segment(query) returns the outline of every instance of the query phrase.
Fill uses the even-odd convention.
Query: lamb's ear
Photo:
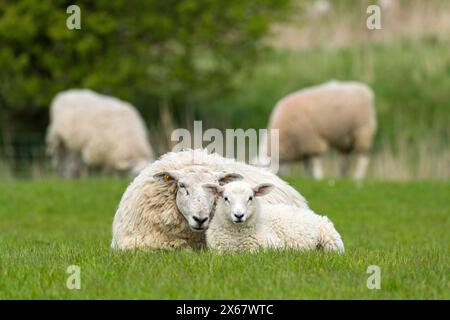
[[[177,179],[179,178],[177,173],[173,171],[167,172],[169,171],[165,171],[155,174],[153,177],[155,180],[166,183],[173,183],[179,180]]]
[[[220,174],[218,178],[219,184],[222,186],[233,181],[243,180],[243,176],[237,173],[228,173],[226,174]]]
[[[217,196],[221,196],[223,192],[223,187],[219,186],[221,185],[213,184],[205,184],[201,186],[207,191],[211,193],[212,195]]]
[[[264,184],[257,185],[257,186],[253,188],[254,196],[263,196],[271,192],[274,187],[275,187],[273,184],[269,183],[262,183]]]

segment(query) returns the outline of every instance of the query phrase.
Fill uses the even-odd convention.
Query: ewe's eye
[[[228,202],[229,201],[228,197],[224,197],[224,201]]]
[[[253,200],[253,196],[250,196],[248,200],[251,201]]]

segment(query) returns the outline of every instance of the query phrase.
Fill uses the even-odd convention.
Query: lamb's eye
[[[179,184],[179,188],[182,189],[184,189],[187,194],[189,194],[188,189],[187,191],[186,185],[182,184]]]
[[[253,196],[250,196],[249,199],[249,201],[252,201],[253,200]]]
[[[224,197],[224,201],[228,202],[229,201],[228,197]]]

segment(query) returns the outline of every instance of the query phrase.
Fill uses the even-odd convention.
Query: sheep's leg
[[[47,145],[48,143],[47,152],[50,156],[51,154],[51,162],[52,166],[56,169],[57,173],[61,176],[63,176],[64,165],[67,154],[68,151],[65,148],[63,143],[54,135],[49,135],[47,138]]]
[[[54,128],[51,124],[47,130],[46,139],[46,143],[47,147],[46,152],[47,155],[51,156],[51,160],[52,166],[58,170],[59,173],[60,171],[61,162],[64,157],[64,147],[58,135],[55,133]]]
[[[363,179],[365,175],[368,166],[369,160],[368,155],[368,151],[370,148],[375,132],[375,124],[364,126],[357,130],[355,136],[355,140],[354,149],[358,156],[356,167],[354,174],[354,178],[358,180]]]
[[[56,168],[57,171],[60,176],[64,176],[65,165],[66,163],[67,151],[62,147],[64,146],[59,146],[55,152],[52,159],[52,164],[54,168]]]
[[[66,178],[67,166],[68,159],[67,161],[68,155],[68,150],[66,153],[62,154],[61,155],[58,160],[55,160],[56,168],[59,175],[61,177]]]
[[[66,155],[61,155],[60,157],[56,157],[52,159],[52,163],[56,168],[57,172],[60,177],[64,177],[65,175],[66,159]]]
[[[279,166],[278,175],[281,176],[289,175],[290,173],[290,164],[288,162],[284,161],[282,162],[280,162]]]
[[[117,171],[112,168],[105,166],[107,165],[102,165],[100,168],[100,176],[103,177],[113,176],[117,174],[116,172]]]
[[[344,154],[343,157],[341,165],[340,172],[341,177],[346,177],[349,171],[349,170],[351,163],[351,156],[348,154]]]
[[[102,172],[103,168],[101,166],[97,165],[92,165],[88,167],[89,169],[88,173],[90,174],[88,175],[96,178],[102,177]]]
[[[311,166],[311,162],[309,157],[305,157],[302,162],[303,162],[304,168],[305,171],[307,175],[310,175],[312,171]]]
[[[115,177],[120,179],[123,178],[127,177],[128,175],[128,171],[126,170],[113,170],[113,173]]]
[[[324,250],[324,251],[331,252],[344,253],[345,250],[343,242],[340,235],[334,227],[333,223],[325,216],[321,218],[319,230],[320,230],[320,234],[319,238],[318,247]]]
[[[65,157],[62,171],[63,173],[63,177],[67,179],[77,178],[79,175],[79,169],[80,163],[79,158],[77,154],[73,152],[68,152]]]
[[[90,175],[89,166],[88,166],[80,161],[79,164],[80,177],[84,178],[84,179],[89,177]]]
[[[369,162],[369,158],[367,154],[359,154],[358,157],[356,167],[354,174],[354,179],[359,180],[363,179],[365,176],[366,172]]]
[[[64,162],[65,154],[65,153],[62,147],[58,147],[52,159],[52,164],[54,168],[57,168],[58,172],[62,173],[61,172],[62,163]]]
[[[310,160],[312,168],[312,174],[315,179],[319,180],[323,178],[323,172],[321,160],[319,156],[313,156],[315,157],[311,157]]]

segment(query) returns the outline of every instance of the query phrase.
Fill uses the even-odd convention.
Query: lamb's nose
[[[240,220],[244,217],[244,214],[234,214],[235,217]]]
[[[209,219],[207,218],[209,217],[204,218],[200,218],[195,216],[193,216],[193,218],[198,224],[200,226]]]

